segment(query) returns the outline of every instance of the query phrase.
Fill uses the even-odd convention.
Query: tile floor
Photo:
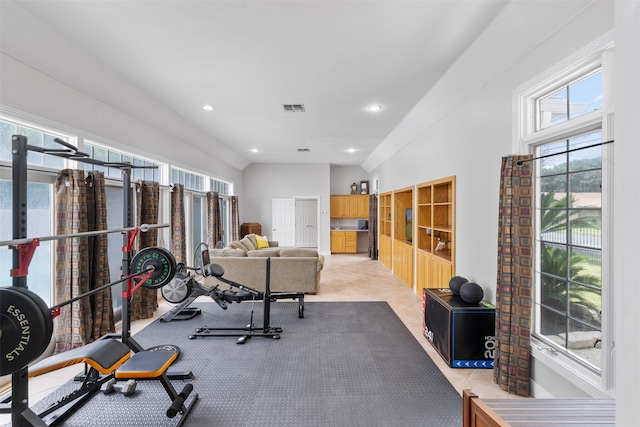
[[[317,294],[305,296],[305,301],[387,301],[389,304],[451,383],[454,388],[461,394],[463,389],[469,388],[484,398],[520,398],[503,391],[493,383],[491,369],[456,369],[448,367],[444,361],[422,334],[422,296],[416,294],[396,277],[378,261],[372,261],[364,254],[351,254],[347,255],[325,255],[325,265],[321,275],[321,281]],[[29,384],[29,403],[33,405],[61,384],[67,381],[84,368],[79,364],[30,379]],[[133,335],[171,308],[164,300],[154,318],[133,322],[131,330]],[[0,414],[0,426],[10,423],[10,414]]]

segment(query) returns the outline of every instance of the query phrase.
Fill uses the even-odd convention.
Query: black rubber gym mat
[[[183,424],[187,426],[428,426],[458,426],[462,424],[460,397],[386,302],[305,302],[304,318],[298,318],[297,302],[278,302],[271,305],[271,325],[282,327],[281,339],[254,337],[239,346],[234,337],[188,339],[197,327],[242,327],[249,323],[251,303],[232,304],[226,312],[214,303],[196,303],[203,313],[188,321],[154,322],[134,337],[144,348],[166,343],[180,346],[181,354],[169,371],[192,371],[195,377],[191,382],[200,398]],[[158,381],[139,381],[135,394],[129,397],[118,394],[104,395],[99,393],[63,424],[67,426],[175,426],[179,418],[169,419],[164,415],[171,402]],[[254,325],[262,326],[262,304],[255,303]],[[49,398],[55,400],[78,384],[65,384],[67,390]],[[173,380],[174,386],[179,392],[187,381]],[[37,408],[47,404],[41,401]]]

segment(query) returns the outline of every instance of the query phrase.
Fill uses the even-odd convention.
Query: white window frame
[[[537,146],[595,129],[601,129],[603,141],[613,140],[613,122],[614,108],[613,98],[614,36],[612,31],[605,35],[514,91],[513,104],[514,130],[513,147],[514,152],[524,154],[534,153]],[[613,304],[612,292],[613,276],[611,269],[613,257],[611,240],[612,220],[612,161],[613,149],[610,145],[603,145],[602,160],[603,189],[609,189],[602,192],[602,225],[603,229],[602,252],[602,356],[600,373],[593,371],[564,352],[558,351],[547,343],[531,336],[531,354],[533,358],[544,364],[591,396],[611,396],[614,385],[614,380]],[[536,100],[553,89],[569,82],[597,68],[602,66],[603,90],[603,108],[544,129],[537,131]],[[540,253],[537,247],[534,253]],[[539,271],[539,264],[535,269]]]

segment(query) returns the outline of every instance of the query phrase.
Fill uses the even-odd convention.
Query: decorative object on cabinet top
[[[364,180],[360,181],[360,194],[369,194],[369,181],[367,180]]]

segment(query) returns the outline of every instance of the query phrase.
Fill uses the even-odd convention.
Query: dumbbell
[[[102,385],[101,390],[104,394],[108,394],[115,391],[121,392],[123,395],[128,396],[132,395],[135,391],[137,384],[135,380],[131,379],[123,383],[117,383],[116,379],[112,378],[104,384]]]

